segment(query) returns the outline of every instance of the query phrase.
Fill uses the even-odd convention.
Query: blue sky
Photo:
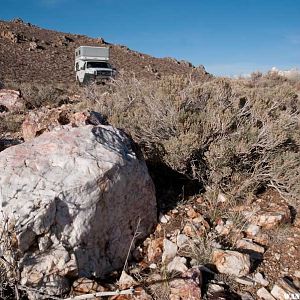
[[[203,64],[209,72],[218,75],[235,75],[246,74],[258,70],[265,71],[274,66],[280,69],[300,68],[300,0],[141,0],[12,0],[0,0],[0,19],[8,20],[18,16],[26,21],[42,27],[67,32],[84,34],[94,37],[101,37],[110,42],[125,45],[132,49],[158,57],[172,57],[189,60],[196,65]]]

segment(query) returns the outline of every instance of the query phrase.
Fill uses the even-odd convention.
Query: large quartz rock
[[[16,232],[17,246],[21,253],[20,269],[23,284],[37,287],[41,290],[45,289],[53,294],[57,294],[67,291],[69,287],[68,278],[77,276],[86,277],[102,277],[113,270],[123,266],[139,219],[141,220],[138,230],[140,240],[149,234],[156,222],[156,203],[154,186],[144,161],[133,151],[131,140],[122,132],[110,126],[94,126],[89,125],[78,128],[68,128],[45,133],[31,141],[6,149],[0,153],[0,203],[4,213],[15,227]]]

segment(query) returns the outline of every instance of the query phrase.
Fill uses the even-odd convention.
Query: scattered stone
[[[264,288],[260,288],[257,292],[258,297],[259,297],[263,300],[276,300],[270,293],[267,289],[263,287]]]
[[[235,281],[238,283],[249,286],[253,286],[255,284],[254,282],[251,278],[244,276],[242,277],[237,277],[236,276]]]
[[[163,242],[163,250],[162,259],[162,263],[167,263],[173,260],[175,257],[177,253],[177,245],[169,240],[168,239],[164,239]]]
[[[247,239],[242,239],[238,241],[237,240],[236,247],[238,249],[246,250],[249,253],[251,257],[260,259],[261,257],[262,259],[262,255],[265,251],[265,249],[261,246],[252,242],[251,240]]]
[[[255,282],[265,287],[269,285],[269,282],[265,279],[261,273],[258,272],[254,274],[253,279]]]
[[[24,35],[16,33],[12,31],[8,30],[4,30],[0,32],[0,37],[4,38],[8,40],[13,43],[19,43],[23,41],[26,41],[26,37]]]
[[[147,257],[149,262],[157,262],[161,259],[163,251],[163,238],[157,238],[159,239],[150,240],[150,242],[147,249]]]
[[[260,226],[253,224],[249,224],[245,231],[245,233],[246,233],[248,237],[253,237],[257,235],[260,231],[261,230]]]
[[[169,222],[167,221],[169,221],[171,217],[167,215],[165,215],[161,213],[160,212],[159,218],[159,222],[165,224]]]
[[[229,234],[233,228],[233,222],[229,220],[225,221],[227,222],[225,223],[221,220],[220,220],[215,228],[216,232],[220,235],[224,235],[225,236]]]
[[[299,293],[299,292],[293,282],[291,281],[287,278],[280,278],[277,283],[286,291],[286,293],[294,294]]]
[[[248,292],[243,292],[245,293],[239,293],[239,295],[241,298],[241,300],[254,300],[253,296]]]
[[[202,280],[201,273],[198,268],[193,268],[182,274],[182,278],[178,279],[171,280],[169,284],[170,286],[170,299],[189,300],[201,300],[201,288]]]
[[[188,224],[185,225],[183,229],[183,233],[187,236],[192,238],[196,237],[200,237],[204,235],[206,232],[207,231],[205,227],[202,223],[196,222],[193,221],[195,220],[191,220]]]
[[[167,271],[170,273],[174,272],[183,273],[187,271],[188,269],[186,265],[187,261],[186,258],[177,256],[167,265]]]
[[[72,293],[74,296],[79,295],[81,295],[90,293],[103,292],[107,290],[95,281],[87,278],[80,278],[76,280],[75,280],[72,286]]]
[[[23,108],[24,104],[23,102],[19,91],[13,90],[1,89],[0,92],[0,106],[1,106],[3,111],[17,111]]]
[[[286,299],[287,292],[281,287],[276,284],[272,287],[271,293],[274,297],[275,299],[280,300]]]
[[[177,237],[176,242],[179,249],[182,248],[183,248],[189,245],[189,241],[190,239],[184,234],[179,234]]]
[[[294,276],[300,279],[300,271],[298,270],[297,269],[294,273]]]
[[[246,218],[249,219],[249,222],[255,225],[262,227],[266,229],[270,229],[275,227],[281,224],[287,223],[291,223],[291,214],[288,205],[284,204],[282,204],[270,203],[268,207],[266,208],[262,208],[258,207],[256,212],[254,215],[252,211],[245,211],[243,212]]]
[[[157,264],[153,263],[149,265],[149,268],[152,269],[156,269],[157,268]]]
[[[20,253],[20,270],[23,284],[46,291],[52,295],[64,293],[70,288],[69,278],[77,274],[87,276],[103,277],[112,271],[123,266],[139,219],[141,220],[138,230],[142,239],[149,234],[156,223],[156,203],[154,186],[147,169],[145,162],[138,159],[131,147],[131,142],[123,132],[110,126],[102,126],[94,127],[89,125],[84,127],[63,129],[42,134],[31,142],[26,142],[0,152],[0,163],[1,167],[0,180],[1,191],[0,196],[0,204],[3,211],[11,220],[15,218],[18,246]],[[35,243],[44,236],[50,237],[52,243],[48,248],[47,241],[40,240],[41,252]]]
[[[221,193],[219,193],[217,198],[217,202],[220,203],[224,203],[228,201],[227,196],[226,198],[225,194]]]
[[[122,271],[120,278],[118,282],[118,287],[119,285],[120,289],[127,289],[134,286],[138,285],[137,281],[131,276],[129,275],[124,271]]]
[[[187,216],[192,219],[197,218],[200,214],[195,211],[194,208],[190,207],[189,209],[188,207]]]
[[[38,48],[38,44],[35,42],[33,41],[29,43],[29,49],[27,50],[32,51],[39,49]]]
[[[64,128],[63,126],[74,127],[79,127],[84,126],[91,123],[88,122],[89,115],[84,112],[74,112],[64,107],[51,109],[44,108],[38,111],[31,111],[27,116],[24,121],[22,125],[22,134],[25,141],[29,141],[43,133],[46,132]]]
[[[221,273],[232,275],[234,275],[238,277],[244,276],[248,274],[250,270],[250,256],[247,254],[240,253],[236,251],[225,250],[221,250],[217,249],[219,250],[214,250],[212,254],[212,261],[216,266],[217,270]]]
[[[224,296],[226,295],[226,292],[224,286],[218,283],[212,282],[210,284],[209,282],[207,289],[207,293],[208,299],[210,299],[214,300],[215,299],[220,300],[224,300],[228,297]]]
[[[259,232],[256,236],[253,237],[254,242],[264,246],[268,246],[270,242],[270,236],[268,234]]]

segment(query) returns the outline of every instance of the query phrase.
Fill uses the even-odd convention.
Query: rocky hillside
[[[82,35],[68,34],[51,30],[42,29],[29,23],[26,23],[19,19],[10,22],[0,21],[0,80],[6,81],[29,82],[38,82],[69,83],[74,81],[74,52],[75,48],[81,45],[100,46],[109,46],[111,50],[111,60],[113,65],[119,70],[123,70],[126,72],[134,72],[138,78],[158,78],[162,75],[181,74],[187,74],[194,72],[202,74],[205,73],[203,67],[195,68],[189,63],[185,61],[180,62],[170,58],[159,59],[131,50],[125,46],[109,44],[102,38],[92,38]]]

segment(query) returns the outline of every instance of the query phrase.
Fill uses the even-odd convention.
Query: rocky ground
[[[171,205],[166,198],[166,191],[170,182],[166,181],[157,186],[157,196],[160,203],[160,209],[157,226],[150,236],[135,249],[123,271],[114,272],[104,280],[95,280],[82,277],[73,282],[71,295],[76,296],[85,294],[123,290],[131,293],[130,288],[134,287],[134,295],[114,295],[108,299],[188,299],[192,300],[203,299],[288,299],[286,295],[299,295],[300,287],[300,224],[294,208],[275,190],[270,189],[263,192],[251,201],[233,205],[225,195],[219,194],[216,201],[201,194],[177,193]],[[35,137],[59,127],[67,126],[78,127],[86,124],[97,125],[105,121],[95,113],[85,111],[79,112],[76,108],[76,97],[71,104],[65,104],[57,108],[46,107],[28,112],[22,125],[22,131],[18,133],[18,138],[12,139],[11,143],[19,143],[23,141],[32,141]],[[17,92],[2,90],[2,104],[11,110],[20,108],[22,100]],[[163,191],[159,190],[162,184],[166,184]],[[12,145],[8,143],[3,148]]]
[[[62,282],[68,282],[64,291],[68,291],[68,295],[60,296],[56,294],[56,298],[85,299],[79,296],[89,294],[90,299],[189,300],[206,299],[279,300],[300,298],[300,224],[297,202],[293,203],[275,188],[263,188],[252,197],[235,200],[220,192],[215,195],[207,192],[202,184],[186,175],[153,160],[146,163],[156,188],[157,212],[153,200],[154,190],[147,184],[141,187],[140,201],[134,201],[135,196],[123,199],[122,192],[111,198],[105,198],[105,208],[112,212],[121,198],[123,205],[130,198],[134,205],[122,209],[131,215],[150,215],[145,234],[151,232],[146,239],[139,240],[139,234],[144,223],[126,224],[131,217],[118,211],[118,220],[108,218],[108,222],[117,222],[118,226],[110,225],[106,230],[108,235],[118,228],[114,241],[117,246],[122,228],[126,231],[126,250],[123,246],[111,249],[109,237],[104,246],[95,239],[89,242],[91,247],[103,247],[103,253],[110,253],[106,265],[114,264],[113,253],[124,258],[116,264],[115,270],[100,279],[88,272],[74,275],[80,269],[72,259],[72,245],[57,232],[58,221],[52,218],[59,210],[49,209],[51,224],[44,230],[44,222],[28,221],[36,232],[33,237],[26,228],[20,235],[22,240],[27,236],[28,248],[25,257],[39,259],[47,256],[45,270],[30,270],[19,286],[21,299],[52,299],[45,294],[54,289],[45,278],[52,278],[59,275]],[[211,77],[201,68],[195,68],[188,63],[169,59],[158,59],[130,50],[124,46],[108,44],[102,38],[94,39],[85,36],[61,33],[42,29],[18,19],[11,22],[0,21],[0,79],[5,83],[5,88],[0,87],[0,146],[2,167],[7,169],[0,176],[6,184],[1,187],[1,194],[10,195],[11,191],[7,184],[13,182],[20,186],[16,195],[11,196],[12,206],[26,212],[21,216],[25,218],[39,211],[48,220],[40,209],[40,203],[32,200],[38,193],[34,182],[27,182],[31,189],[22,196],[23,191],[21,172],[28,172],[28,167],[42,172],[41,179],[46,185],[50,182],[52,192],[60,189],[61,181],[76,176],[75,172],[79,167],[68,168],[66,176],[59,177],[60,171],[45,180],[48,164],[45,154],[54,152],[52,164],[69,166],[76,163],[86,166],[82,159],[89,155],[86,173],[77,175],[83,183],[81,190],[71,195],[81,193],[93,204],[93,197],[88,196],[93,189],[89,182],[84,181],[97,167],[94,159],[89,158],[107,152],[109,147],[114,154],[107,157],[129,154],[116,162],[126,165],[132,160],[140,160],[143,154],[130,139],[109,126],[96,137],[104,144],[100,151],[94,151],[97,144],[87,133],[89,128],[96,128],[109,125],[106,116],[92,110],[88,99],[93,97],[91,90],[74,88],[73,51],[79,45],[108,45],[111,49],[113,64],[120,70],[134,72],[137,78],[158,80],[165,75],[196,75],[208,81]],[[19,280],[9,267],[8,275],[4,272],[5,260],[1,257],[1,287],[0,294],[3,299],[15,299],[17,294],[9,287],[15,287]],[[109,182],[119,183],[118,178],[126,178],[122,189],[131,185],[126,173],[119,173],[118,167],[113,167],[107,176]],[[175,79],[176,84],[168,80],[161,88],[175,94],[175,99],[185,96],[179,91],[182,81]],[[206,94],[202,87],[196,87],[194,96],[202,100],[211,97],[217,85]],[[62,185],[66,196],[62,198],[71,211],[80,205],[80,201],[72,204],[67,201],[71,190]],[[99,90],[98,101],[110,94],[109,85]],[[271,79],[272,88],[285,83],[283,78]],[[118,144],[120,140],[130,142],[133,148],[129,151]],[[15,240],[14,235],[8,235],[4,245],[10,244],[12,251]],[[59,229],[67,236],[72,231],[64,222]],[[229,87],[230,93],[220,93],[221,100],[236,96]],[[145,203],[145,193],[152,201],[152,211],[143,214],[150,206]],[[91,216],[93,227],[103,228],[96,216]],[[136,175],[136,181],[146,172],[144,164]],[[83,240],[74,233],[76,243],[86,244],[86,235]],[[258,78],[245,84],[251,87],[260,84]],[[79,143],[68,135],[72,132],[83,141]],[[293,117],[296,111],[297,93],[293,99]],[[104,256],[98,253],[92,257],[99,262]],[[31,290],[24,281],[41,288]],[[245,105],[245,98],[238,98],[239,105]],[[64,153],[64,145],[71,145],[71,150]],[[28,201],[24,207],[19,205],[24,199]],[[127,251],[132,253],[124,263]],[[288,147],[295,149],[297,145],[290,143]],[[228,84],[220,79],[221,84],[227,88]],[[27,296],[22,296],[22,288],[26,290]],[[22,175],[24,180],[35,177]],[[51,88],[46,88],[44,83],[51,83]],[[97,185],[102,188],[103,182],[98,180]],[[43,190],[43,198],[50,196]],[[139,193],[132,185],[130,190]],[[9,274],[13,281],[6,281]],[[82,232],[79,224],[76,232]],[[262,85],[271,84],[262,80]],[[55,196],[54,206],[59,201]],[[8,148],[18,144],[19,148]],[[104,160],[104,165],[112,162]],[[18,87],[14,91],[9,87]],[[148,229],[155,223],[154,229]],[[36,184],[41,184],[38,178]]]
[[[220,195],[220,201],[215,209],[226,212],[228,217],[211,219],[211,206],[200,196],[183,201],[173,209],[164,214],[160,214],[159,222],[154,233],[142,244],[134,252],[135,259],[127,269],[126,280],[127,284],[123,285],[124,273],[115,289],[119,287],[127,288],[131,286],[137,288],[135,299],[246,299],[297,299],[300,287],[299,261],[300,223],[295,221],[288,205],[273,191],[266,191],[260,198],[249,216],[247,212],[252,204],[242,205],[231,210],[228,206],[227,199]],[[87,287],[92,283],[88,280],[79,279],[73,287],[74,295],[89,291]],[[95,283],[94,289],[105,290],[105,283]],[[131,299],[131,296],[118,296],[110,299]],[[271,203],[281,201],[278,206]]]

